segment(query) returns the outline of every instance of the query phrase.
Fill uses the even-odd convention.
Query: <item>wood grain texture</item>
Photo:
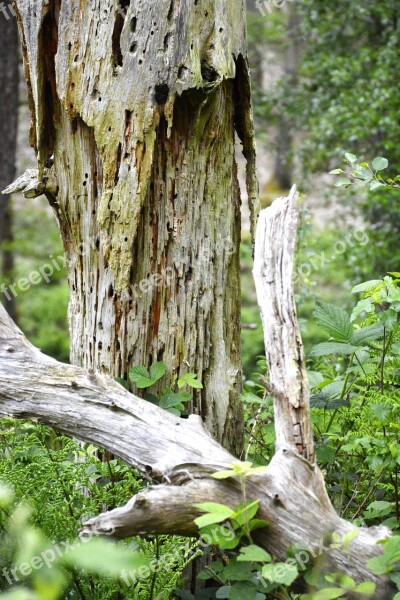
[[[131,367],[165,360],[169,373],[161,384],[168,385],[176,374],[196,372],[205,389],[194,391],[190,411],[202,416],[214,437],[238,454],[243,446],[243,411],[237,397],[241,387],[239,247],[240,243],[240,195],[235,158],[235,131],[240,137],[247,160],[247,178],[253,231],[257,214],[257,185],[249,74],[246,56],[245,13],[243,1],[205,0],[198,2],[178,0],[93,0],[86,2],[75,0],[16,0],[32,114],[31,141],[37,152],[40,182],[46,169],[46,161],[54,154],[53,180],[57,192],[49,199],[57,217],[69,269],[71,363],[125,379]]]
[[[262,319],[271,391],[274,401],[274,411],[277,437],[276,444],[277,448],[290,447],[314,465],[315,457],[310,416],[309,387],[302,341],[297,319],[292,280],[293,276],[294,254],[299,211],[299,195],[294,186],[289,196],[274,202],[271,207],[261,212],[257,227],[255,256],[253,272]]]

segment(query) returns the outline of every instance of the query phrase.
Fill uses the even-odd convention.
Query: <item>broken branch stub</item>
[[[294,255],[299,209],[299,195],[294,185],[288,197],[277,200],[267,209],[261,211],[257,227],[254,267],[253,271],[264,330],[265,347],[268,366],[271,391],[274,401],[276,448],[291,447],[312,464],[315,462],[315,456],[310,417],[309,387],[302,342],[297,319],[292,279],[293,275]]]

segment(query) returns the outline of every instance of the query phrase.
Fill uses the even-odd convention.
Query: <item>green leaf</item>
[[[360,584],[356,586],[355,590],[358,594],[367,596],[371,596],[375,593],[376,585],[375,583],[367,581]]]
[[[137,388],[142,389],[152,386],[155,382],[150,376],[149,372],[145,367],[141,366],[136,366],[129,371],[129,379],[134,382]]]
[[[286,563],[276,563],[265,565],[262,569],[262,576],[272,582],[284,585],[289,586],[295,581],[299,574],[297,567],[294,565]]]
[[[374,190],[379,188],[381,187],[385,187],[385,184],[381,182],[375,180],[371,182],[370,187],[370,191],[374,191]]]
[[[346,342],[350,341],[353,329],[349,316],[346,311],[339,307],[329,304],[325,304],[317,302],[314,312],[314,316],[319,326],[336,341],[342,342]]]
[[[237,472],[236,474],[235,471],[231,470],[223,470],[225,471],[220,471],[212,474],[212,477],[216,479],[220,479],[221,480],[231,478],[237,476]]]
[[[220,513],[229,512],[229,516],[232,516],[235,512],[230,508],[225,505],[218,503],[210,502],[206,502],[204,503],[200,503],[193,505],[197,508],[204,511],[204,512],[213,513]]]
[[[150,378],[155,382],[161,379],[165,374],[167,370],[167,369],[166,365],[162,362],[156,362],[151,366],[150,371]]]
[[[373,173],[369,170],[371,169],[361,166],[357,166],[353,174],[359,180],[367,182],[367,181],[371,181],[373,177]]]
[[[212,579],[213,579],[213,575],[209,569],[203,569],[203,570],[199,572],[196,578],[197,580],[206,581]]]
[[[159,406],[164,409],[168,410],[168,409],[182,405],[182,409],[183,411],[182,399],[183,401],[182,396],[178,393],[174,393],[170,392],[162,396],[161,400],[160,398]]]
[[[201,536],[207,543],[211,540],[213,545],[215,545],[223,549],[229,549],[234,548],[238,545],[240,541],[240,537],[236,536],[232,528],[225,525],[214,524],[201,528]],[[221,569],[224,568],[221,564]],[[216,563],[217,565],[222,563]]]
[[[327,399],[331,400],[336,399],[341,397],[344,389],[345,382],[342,378],[331,382],[324,386],[320,390],[320,394],[325,396]]]
[[[335,185],[335,187],[341,187],[351,185],[351,180],[347,178],[340,178]]]
[[[220,588],[219,588],[216,593],[216,598],[221,599],[229,599],[230,597],[231,586],[224,586]]]
[[[388,561],[389,560],[392,565],[400,560],[400,535],[393,535],[392,537],[387,539],[383,544],[384,550],[384,555]]]
[[[230,600],[254,600],[257,590],[256,586],[250,582],[240,582],[234,584],[231,588],[230,593],[230,597],[229,595]]]
[[[375,307],[372,298],[368,297],[359,301],[355,307],[352,312],[351,319],[352,322],[356,320],[363,312],[370,314],[375,312]]]
[[[252,571],[253,567],[250,563],[246,562],[237,562],[236,558],[232,558],[224,569],[223,573],[223,577],[225,581],[239,581],[248,583],[252,576]]]
[[[356,585],[353,579],[347,575],[345,574],[339,574],[339,576],[332,576],[332,580],[330,577],[326,576],[327,581],[335,581],[337,585],[339,585],[344,589],[347,591],[352,591],[355,589]]]
[[[344,355],[348,355],[353,353],[357,351],[358,347],[346,343],[334,342],[324,342],[319,344],[312,349],[310,353],[310,357],[318,357],[330,355],[335,354]]]
[[[144,554],[140,552],[133,552],[122,546],[100,539],[93,539],[86,543],[82,543],[73,550],[65,554],[62,559],[64,563],[70,566],[80,568],[92,573],[117,578],[121,577],[121,571],[126,570],[127,572],[136,570],[149,565],[149,558]],[[150,575],[152,570],[148,569]]]
[[[195,524],[201,529],[209,525],[222,522],[229,519],[234,515],[234,511],[228,507],[224,505],[210,502],[211,503],[205,503],[195,504],[194,506],[199,509],[208,513],[195,519]]]
[[[318,462],[322,464],[333,464],[336,454],[336,449],[331,446],[327,445],[321,447],[317,447],[316,451]]]
[[[350,543],[359,536],[360,532],[358,529],[353,529],[343,536],[341,543],[343,548],[348,549]]]
[[[383,157],[377,157],[373,160],[372,164],[372,168],[376,171],[378,171],[385,170],[389,165],[389,163],[387,159]]]
[[[391,412],[391,407],[390,405],[383,402],[379,402],[381,403],[373,404],[370,406],[370,410],[373,416],[375,416],[382,424],[386,424],[390,416]]]
[[[371,325],[354,331],[351,339],[351,343],[361,347],[371,341],[373,341],[382,338],[384,335],[384,327],[382,323],[378,323]]]
[[[390,565],[386,558],[383,556],[378,556],[368,561],[367,566],[373,573],[378,575],[382,575],[386,573],[390,570]]]
[[[369,505],[363,515],[365,520],[373,519],[377,518],[381,518],[388,515],[392,512],[392,506],[390,502],[384,501],[374,501]]]
[[[352,291],[351,293],[370,292],[377,289],[382,286],[382,280],[370,280],[365,282],[364,282],[353,287]]]
[[[321,373],[314,371],[307,371],[310,389],[312,389],[316,387],[324,381],[324,375]]]
[[[180,388],[186,385],[196,389],[203,389],[203,385],[202,384],[197,378],[197,374],[191,373],[185,373],[178,381],[178,387]]]
[[[352,163],[350,164],[356,163],[357,159],[357,157],[353,154],[349,153],[345,153],[345,155],[344,155],[347,162]]]
[[[330,397],[328,394],[324,394],[324,390],[319,391],[311,396],[310,401],[310,407],[314,408],[326,410],[336,410],[341,407],[349,407],[349,403],[345,399],[339,398]]]
[[[325,588],[314,593],[309,596],[313,600],[333,600],[337,598],[345,596],[346,591],[339,588]]]
[[[338,168],[336,169],[335,169],[329,172],[329,174],[333,175],[337,175],[343,173],[344,171],[342,169]]]
[[[264,400],[253,393],[251,392],[243,392],[243,393],[239,395],[239,400],[245,403],[250,404],[263,405],[265,404],[265,400]]]
[[[250,531],[254,531],[259,529],[264,528],[269,526],[269,523],[266,521],[262,519],[251,519],[249,523],[249,527]]]
[[[178,405],[175,407],[173,407],[166,409],[169,413],[177,417],[181,417],[181,414],[184,409],[184,406],[182,405]]]
[[[258,546],[254,545],[250,545],[240,549],[240,553],[237,559],[238,561],[259,562],[271,562],[272,558],[264,549]]]
[[[247,502],[244,506],[242,502],[236,507],[234,515],[232,517],[238,525],[242,526],[255,516],[259,509],[260,503],[257,499],[257,501]]]

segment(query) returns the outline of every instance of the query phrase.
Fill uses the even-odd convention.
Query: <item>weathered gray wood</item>
[[[202,415],[211,433],[233,451],[240,452],[243,441],[243,412],[237,397],[241,385],[239,296],[240,197],[234,153],[235,128],[241,138],[248,163],[247,174],[253,229],[256,217],[257,187],[249,78],[246,57],[244,1],[204,0],[200,2],[173,0],[90,1],[16,0],[19,25],[24,44],[24,55],[33,121],[31,140],[37,151],[40,183],[50,156],[54,154],[53,180],[57,182],[54,195],[48,197],[58,219],[69,271],[71,363],[125,379],[131,366],[149,365],[162,358],[169,368],[164,386],[178,373],[196,372],[206,391],[195,391],[190,411]]]
[[[126,506],[94,518],[83,525],[82,534],[115,532],[116,537],[146,533],[180,533],[191,536],[197,532],[192,520],[198,514],[193,508],[194,503],[209,500],[235,506],[241,497],[240,485],[236,480],[216,481],[210,477],[213,472],[225,468],[236,459],[211,438],[198,416],[194,415],[187,420],[178,419],[155,406],[131,395],[109,377],[60,363],[43,355],[29,344],[0,306],[0,414],[39,420],[84,440],[101,445],[137,468],[149,478],[159,483],[132,498]],[[261,506],[260,516],[269,522],[269,527],[257,533],[256,541],[280,559],[285,559],[286,548],[293,543],[308,546],[317,557],[322,551],[321,562],[328,571],[346,573],[358,581],[373,580],[378,585],[374,599],[388,598],[388,582],[370,573],[366,566],[369,559],[379,554],[381,549],[375,542],[390,534],[386,528],[361,528],[345,553],[338,547],[329,547],[333,535],[342,536],[355,529],[353,525],[339,518],[329,501],[322,476],[316,465],[302,456],[295,444],[291,444],[290,428],[286,428],[288,439],[282,437],[275,456],[263,473],[248,480],[247,498],[259,498]],[[261,239],[265,240],[263,232],[272,226],[282,233],[265,243],[276,246],[271,269],[261,271],[262,284],[273,287],[273,281],[287,292],[285,308],[292,307],[290,287],[282,284],[281,274],[290,272],[294,243],[283,238],[283,233],[294,236],[297,206],[296,194],[293,190],[290,199],[282,199],[260,216]],[[301,407],[301,387],[294,386],[293,365],[289,360],[287,368],[281,364],[273,385],[282,384],[284,393],[277,396],[279,401],[277,427],[281,427],[285,412],[283,402],[290,403],[285,390],[289,389]],[[279,353],[291,327],[297,324],[288,319],[288,331],[281,327],[276,348]],[[277,361],[281,355],[268,353],[269,360]],[[301,350],[300,338],[296,338],[297,351]],[[276,329],[266,329],[276,336]],[[269,366],[272,374],[274,370],[272,361]]]
[[[294,186],[289,196],[274,202],[272,206],[261,213],[257,228],[255,256],[253,271],[264,330],[265,344],[271,390],[274,400],[274,410],[277,439],[277,448],[291,447],[313,464],[315,459],[311,427],[309,397],[309,388],[301,336],[298,325],[292,283],[295,245],[299,210],[298,209],[299,195]]]

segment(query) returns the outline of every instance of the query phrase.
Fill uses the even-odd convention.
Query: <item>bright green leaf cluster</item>
[[[344,158],[344,162],[348,164],[346,169],[336,168],[329,173],[332,175],[341,175],[335,186],[347,188],[354,184],[360,187],[369,186],[370,192],[379,188],[387,188],[400,189],[400,175],[385,179],[380,172],[387,169],[389,165],[388,159],[381,157],[376,157],[370,166],[367,162],[358,163],[355,155],[346,152]]]

